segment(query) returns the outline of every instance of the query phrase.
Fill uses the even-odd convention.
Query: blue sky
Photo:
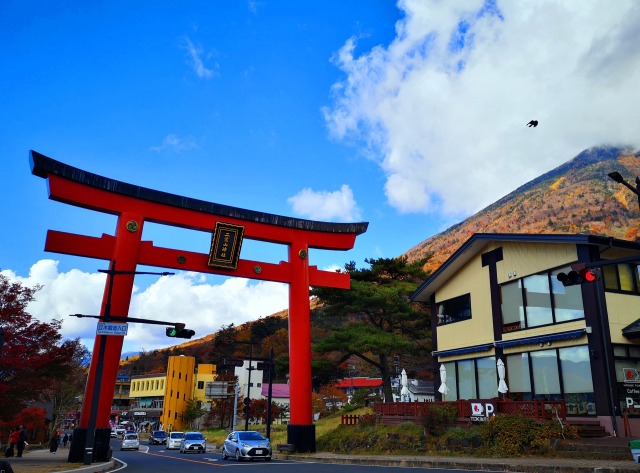
[[[31,175],[27,158],[30,149],[93,173],[155,189],[242,208],[323,221],[367,221],[369,229],[349,252],[311,251],[309,262],[323,268],[341,267],[351,259],[363,267],[365,258],[394,257],[588,148],[602,143],[637,147],[640,70],[639,4],[633,1],[551,1],[509,2],[405,0],[296,1],[63,2],[4,0],[0,5],[0,151],[3,167],[0,183],[7,199],[0,242],[0,271],[28,285],[44,285],[30,311],[40,319],[63,318],[65,337],[81,337],[90,348],[96,323],[67,317],[71,313],[97,313],[104,283],[104,262],[43,252],[47,229],[91,235],[113,234],[115,218],[47,200],[46,181]],[[161,320],[187,320],[200,336],[216,331],[222,324],[241,323],[287,308],[286,286],[189,274],[166,278],[138,277],[130,315]],[[144,237],[158,245],[206,252],[211,236],[146,225]],[[137,326],[125,338],[125,350],[153,349],[172,344],[163,332]],[[287,257],[285,249],[245,241],[241,257],[276,262]],[[532,118],[541,122],[535,130],[524,125]]]

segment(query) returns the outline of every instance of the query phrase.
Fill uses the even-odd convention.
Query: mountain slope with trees
[[[632,185],[636,176],[640,175],[640,154],[622,148],[610,147],[594,147],[581,152],[577,157],[525,184],[496,202],[461,222],[420,243],[403,254],[411,261],[431,256],[425,268],[432,271],[436,269],[458,249],[473,233],[557,233],[574,234],[579,233],[608,236],[637,241],[640,237],[640,215],[637,198],[630,190],[609,178],[607,174],[616,170]]]

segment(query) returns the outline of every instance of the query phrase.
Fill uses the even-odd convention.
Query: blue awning
[[[493,348],[494,344],[482,344],[484,345],[479,345],[448,350],[437,351],[433,351],[432,354],[436,356],[452,356],[466,354],[481,352],[486,351]]]
[[[495,341],[495,346],[504,348],[528,344],[543,343],[554,341],[574,339],[582,336],[586,332],[585,328],[564,332],[555,333],[532,337],[510,340]]]

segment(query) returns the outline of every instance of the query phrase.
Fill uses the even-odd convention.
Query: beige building
[[[640,243],[586,235],[475,234],[432,275],[412,296],[412,301],[425,303],[431,306],[433,345],[437,373],[444,374],[445,382],[436,381],[436,395],[439,400],[484,400],[502,397],[517,401],[543,400],[564,400],[568,415],[576,418],[597,420],[611,433],[623,434],[623,414],[630,416],[632,430],[637,432],[640,427],[640,321]],[[597,276],[597,281],[565,286],[557,275],[568,274],[580,264],[592,269]]]

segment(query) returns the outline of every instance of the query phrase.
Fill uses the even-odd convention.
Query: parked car
[[[206,453],[206,440],[203,434],[199,432],[186,432],[182,441],[180,445],[180,453],[188,453],[192,452],[199,453]]]
[[[120,450],[131,449],[139,450],[140,443],[139,442],[139,438],[137,433],[130,432],[124,434],[123,437],[122,444]]]
[[[272,457],[272,448],[269,440],[258,432],[254,431],[232,431],[225,440],[222,451],[222,456],[223,460],[233,457],[238,461],[245,459],[252,459],[261,458],[266,461],[270,461]]]
[[[180,447],[181,442],[184,437],[184,432],[174,431],[169,434],[167,441],[166,448],[167,450],[172,449],[179,449]]]
[[[111,434],[109,435],[113,438],[116,438],[118,435],[115,427],[111,429]]]
[[[165,431],[159,430],[161,431],[153,431],[153,432],[149,439],[149,443],[150,445],[157,444],[165,444],[166,446],[167,440],[167,435]]]

